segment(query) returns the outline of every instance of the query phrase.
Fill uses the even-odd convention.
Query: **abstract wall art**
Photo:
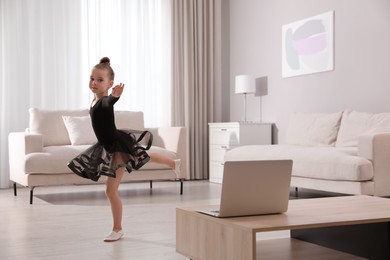
[[[331,11],[305,19],[287,24],[282,26],[282,78],[333,70],[334,56],[334,11]]]

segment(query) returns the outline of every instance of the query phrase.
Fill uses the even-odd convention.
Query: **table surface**
[[[290,200],[287,213],[256,216],[225,218],[216,218],[196,212],[197,209],[204,208],[215,208],[215,205],[200,206],[196,206],[184,208],[177,208],[192,214],[199,214],[199,217],[206,218],[210,221],[215,221],[231,225],[238,225],[245,228],[251,229],[255,232],[260,232],[282,230],[290,230],[306,228],[311,228],[369,223],[384,222],[390,221],[390,199],[385,198],[361,195],[363,196],[352,196],[306,199]]]

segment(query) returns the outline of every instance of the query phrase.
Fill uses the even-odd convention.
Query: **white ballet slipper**
[[[113,231],[104,239],[104,242],[113,242],[118,240],[121,239],[124,234],[122,231],[123,230],[121,230],[117,232]]]

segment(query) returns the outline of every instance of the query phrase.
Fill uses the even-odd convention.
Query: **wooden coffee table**
[[[176,251],[192,259],[211,260],[223,259],[228,260],[252,260],[258,258],[271,259],[270,247],[276,250],[287,249],[288,252],[284,252],[284,259],[303,259],[299,253],[300,247],[304,250],[312,250],[313,255],[306,256],[310,259],[314,256],[319,256],[325,252],[335,254],[331,259],[337,259],[337,254],[344,259],[362,259],[358,257],[373,259],[390,259],[389,235],[390,231],[390,199],[367,196],[347,196],[339,197],[310,199],[290,200],[288,212],[282,214],[228,218],[215,218],[195,211],[200,208],[205,208],[199,206],[176,209]],[[256,232],[291,230],[291,238],[271,240],[258,243],[257,249]]]

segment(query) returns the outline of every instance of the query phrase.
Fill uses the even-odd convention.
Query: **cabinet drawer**
[[[221,144],[238,145],[239,143],[239,128],[237,127],[229,127],[223,128],[225,127],[213,127],[211,128],[210,129],[210,144]]]
[[[210,145],[209,155],[211,161],[224,161],[225,152],[237,146],[225,145],[218,145],[212,144],[214,145]]]
[[[210,162],[209,168],[210,166],[210,172],[209,181],[212,182],[218,183],[222,183],[223,175],[223,169],[224,167],[223,162]]]

